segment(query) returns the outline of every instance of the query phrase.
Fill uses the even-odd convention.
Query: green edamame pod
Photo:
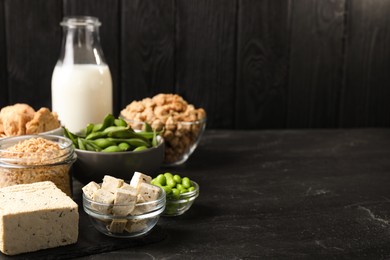
[[[118,146],[122,151],[126,151],[130,149],[131,147],[128,143],[124,142],[122,144],[121,142]]]
[[[153,138],[154,134],[154,132],[149,132],[141,131],[139,132],[135,132],[136,136],[140,138],[151,139]],[[156,135],[158,135],[162,132],[161,131],[157,132],[156,130]]]
[[[97,124],[95,124],[93,128],[92,132],[97,132],[102,128],[103,124],[101,123]]]
[[[85,136],[88,136],[91,132],[92,134],[95,125],[91,123],[89,123],[85,129],[84,133],[85,131]]]
[[[156,147],[157,145],[157,135],[155,130],[154,129],[153,134],[152,142],[151,142],[153,147]]]
[[[120,146],[112,145],[114,146],[110,146],[102,150],[102,152],[119,152],[123,151],[118,147]]]
[[[130,138],[132,139],[127,139],[124,141],[131,145],[137,147],[143,146],[148,147],[150,146],[149,143],[148,143],[141,139],[135,138]]]
[[[145,132],[153,132],[153,130],[150,124],[146,122],[145,123]]]
[[[115,117],[111,114],[109,114],[104,118],[103,123],[100,129],[96,130],[99,131],[103,131],[107,128],[114,125]]]
[[[77,138],[79,138],[74,134],[67,130],[69,129],[65,128],[62,128],[64,129],[64,133],[65,137],[69,138],[72,142],[75,147],[77,148],[78,146],[78,142]]]
[[[89,146],[90,146],[92,150],[93,148],[95,152],[96,151],[98,152],[102,150],[102,148],[96,145],[93,141],[89,140],[83,139],[84,143]],[[87,148],[89,149],[88,146]]]
[[[85,145],[86,150],[91,151],[96,151],[95,147],[93,146],[89,143],[85,143],[84,145]]]
[[[110,146],[116,145],[116,143],[112,141],[108,140],[108,138],[99,138],[92,141],[92,142],[101,148],[103,148],[103,149]]]
[[[82,150],[86,150],[86,148],[83,142],[82,138],[78,137],[77,139],[78,143],[78,148]]]
[[[123,126],[127,127],[128,126],[127,122],[123,119],[121,118],[116,119],[114,120],[114,124],[117,126]]]
[[[142,151],[148,149],[146,146],[140,146],[136,147],[133,151],[135,152]]]
[[[109,137],[116,138],[126,139],[133,138],[138,138],[143,140],[146,142],[148,142],[148,139],[141,136],[136,133],[131,129],[123,129],[125,130],[113,131],[108,134]]]
[[[128,127],[124,126],[110,126],[106,128],[102,131],[106,133],[107,133],[120,131],[128,129]]]
[[[103,132],[93,132],[89,134],[86,138],[88,140],[92,140],[100,138],[104,138],[107,137],[107,133]]]

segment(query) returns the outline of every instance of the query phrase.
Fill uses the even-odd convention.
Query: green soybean
[[[166,172],[165,174],[164,172],[164,176],[167,178],[173,178],[173,174],[168,172]]]
[[[164,189],[167,195],[171,193],[172,192],[172,188],[169,186],[163,186],[162,188]]]
[[[151,183],[153,184],[161,187],[168,190],[167,194],[167,198],[175,199],[175,200],[180,198],[181,194],[185,194],[186,193],[195,191],[195,187],[193,185],[192,181],[187,177],[182,177],[178,174],[173,175],[173,174],[169,172],[165,172],[164,174],[160,174],[154,178],[152,179]]]
[[[176,189],[177,188],[172,188],[172,195],[174,199],[178,199],[180,196],[180,190]]]
[[[191,187],[191,182],[189,178],[188,177],[184,177],[182,180],[182,184],[184,188],[188,188]]]
[[[173,178],[177,184],[178,183],[181,184],[182,182],[182,180],[180,176],[176,174],[176,175],[173,176]]]
[[[177,185],[173,178],[168,177],[168,179],[165,175],[166,179],[166,184],[171,187],[172,187],[172,188],[177,186]]]
[[[164,186],[167,185],[166,178],[163,174],[159,174],[155,179],[157,182]]]
[[[188,191],[188,190],[184,188],[185,189],[180,189],[180,194],[185,193],[189,192]]]

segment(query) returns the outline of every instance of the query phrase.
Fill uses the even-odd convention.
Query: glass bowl
[[[183,214],[190,209],[195,200],[199,195],[199,186],[196,182],[192,181],[191,181],[193,186],[196,188],[192,191],[180,194],[179,198],[173,198],[168,196],[166,200],[166,205],[164,213],[163,211],[163,216],[178,216]]]
[[[91,223],[100,232],[108,236],[122,238],[132,238],[144,235],[150,231],[157,223],[162,213],[164,212],[166,203],[166,195],[164,190],[160,187],[160,195],[156,200],[142,203],[137,203],[133,212],[127,216],[117,216],[110,213],[104,213],[114,206],[114,204],[109,204],[96,202],[88,198],[83,193],[83,210],[89,215]],[[125,207],[129,205],[115,205],[115,207]]]
[[[0,140],[0,187],[3,187],[20,184],[25,184],[43,181],[52,181],[59,188],[68,195],[72,197],[72,177],[71,168],[77,158],[71,141],[67,138],[55,135],[21,135],[23,136],[8,137]],[[49,146],[47,142],[56,144],[59,147]]]
[[[206,118],[202,118],[204,119],[193,121],[187,122],[181,121],[174,123],[165,123],[161,122],[155,123],[149,123],[154,130],[161,131],[161,135],[164,139],[165,143],[165,153],[164,157],[163,166],[169,167],[170,166],[174,166],[182,164],[186,161],[195,150],[198,145],[205,130],[206,126]],[[133,129],[138,130],[144,130],[145,126],[145,122],[129,119],[121,115],[120,115]]]

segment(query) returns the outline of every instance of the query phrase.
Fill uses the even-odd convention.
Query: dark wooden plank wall
[[[152,0],[0,0],[0,107],[18,102],[26,102],[37,108],[41,106],[51,106],[50,93],[51,74],[59,53],[61,34],[59,23],[64,15],[90,15],[99,17],[103,24],[100,31],[103,50],[113,75],[115,114],[132,101],[163,92],[173,92],[181,94],[190,102],[203,107],[208,111],[208,128],[238,128],[243,129],[262,128],[351,127],[390,127],[390,121],[390,43],[390,1],[379,0]]]
[[[6,55],[6,51],[5,30],[5,19],[0,19],[0,108],[2,104],[7,104],[8,100],[7,76]],[[4,0],[0,0],[0,18],[5,16],[4,4]]]

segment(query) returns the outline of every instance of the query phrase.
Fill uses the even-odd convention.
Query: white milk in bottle
[[[52,78],[52,110],[58,113],[61,123],[74,133],[86,127],[88,123],[97,123],[102,122],[104,118],[108,113],[112,113],[112,81],[109,69],[107,65],[98,65],[82,64],[66,65],[56,64]]]
[[[99,28],[101,24],[97,18],[87,16],[65,17],[61,23],[63,30],[63,37],[61,51],[59,59],[54,69],[52,77],[52,110],[57,113],[62,125],[72,132],[76,133],[83,129],[90,123],[101,123],[107,114],[112,113],[112,109],[113,105],[112,82],[110,71],[104,59],[103,52],[100,45]]]

